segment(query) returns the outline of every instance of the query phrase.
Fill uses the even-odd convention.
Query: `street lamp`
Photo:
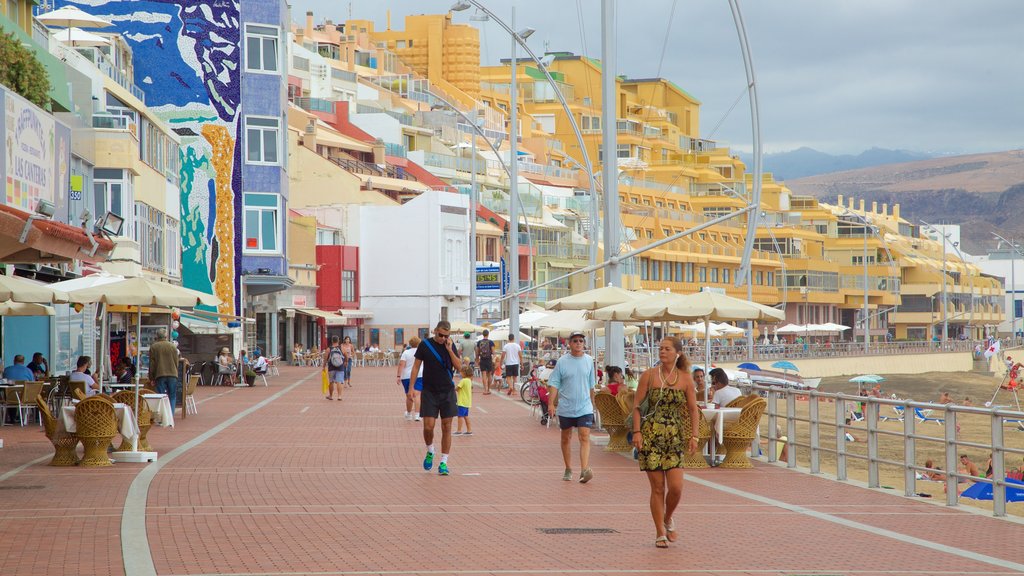
[[[948,304],[946,282],[947,277],[946,256],[946,244],[950,234],[946,232],[941,232],[931,224],[921,221],[923,225],[942,237],[942,303],[943,309],[942,313],[943,325],[943,331],[941,340],[943,345],[947,344],[948,332]]]

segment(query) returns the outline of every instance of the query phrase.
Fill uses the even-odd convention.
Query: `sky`
[[[739,0],[754,65],[764,151],[781,152],[805,146],[833,154],[855,154],[873,147],[942,154],[962,154],[1024,149],[1024,0],[868,0],[846,1],[800,0]],[[746,81],[739,41],[727,0],[637,0],[619,3],[616,26],[618,74],[636,78],[661,76],[674,82],[701,101],[700,137],[716,140],[742,152],[751,150],[750,104],[745,94]],[[515,2],[518,29],[529,25],[538,31],[528,39],[533,52],[566,51],[601,58],[599,0],[488,0],[482,3],[508,23]],[[390,9],[393,29],[404,29],[404,15],[446,12],[455,0],[291,0],[293,21],[303,22],[306,10],[313,10],[316,23],[328,18],[337,23],[351,17],[375,20],[378,29],[385,29],[386,11]],[[470,21],[471,10],[454,14],[455,21],[481,27],[481,64],[489,65],[509,56],[510,38],[496,23]]]

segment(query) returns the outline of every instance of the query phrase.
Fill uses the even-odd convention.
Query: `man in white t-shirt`
[[[515,383],[519,375],[520,356],[521,350],[520,346],[515,341],[515,335],[510,333],[507,344],[503,347],[500,360],[504,370],[503,374],[508,388],[507,395],[513,395],[515,391]]]
[[[421,364],[415,381],[411,383],[413,365],[415,361],[415,353],[421,341],[419,337],[414,336],[409,342],[409,346],[401,355],[398,364],[397,378],[404,388],[406,396],[405,420],[410,421],[422,421],[419,414],[420,406],[419,394],[422,390],[423,365]],[[412,384],[414,392],[410,397],[409,392],[410,384]]]
[[[710,374],[712,381],[712,388],[714,391],[712,402],[719,407],[723,407],[742,395],[742,392],[734,386],[730,385],[729,379],[725,371],[721,368],[716,368],[711,370]]]

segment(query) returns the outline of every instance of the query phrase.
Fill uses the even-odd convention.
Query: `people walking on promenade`
[[[331,339],[329,348],[323,352],[322,366],[324,371],[328,372],[329,380],[329,392],[325,399],[333,400],[336,392],[338,401],[342,401],[342,391],[345,375],[346,357],[339,342],[339,337],[334,334]]]
[[[355,356],[355,349],[349,336],[345,336],[342,344],[341,345],[341,350],[345,357],[344,374],[344,383],[346,387],[351,387],[351,379],[354,356]],[[340,399],[340,392],[339,394],[339,401]]]
[[[459,350],[464,364],[475,366],[475,360],[476,342],[474,341],[470,332],[464,332],[463,337],[459,342]]]
[[[521,349],[519,345],[515,340],[515,335],[510,333],[508,337],[508,341],[503,348],[500,360],[503,370],[503,375],[508,388],[507,394],[512,396],[515,392],[515,383],[519,376]]]
[[[472,405],[472,384],[473,368],[465,364],[461,370],[462,377],[457,386],[458,423],[457,428],[456,435],[471,435],[473,434],[469,417],[469,411]],[[465,424],[465,432],[462,431]]]
[[[684,353],[681,341],[673,336],[662,340],[659,347],[659,365],[642,373],[634,402],[632,432],[633,445],[639,452],[639,468],[646,472],[651,491],[650,507],[657,534],[654,544],[661,549],[677,539],[673,515],[681,499],[683,476],[683,449],[691,454],[697,451],[699,416],[693,380],[689,372],[690,364]],[[681,414],[684,409],[688,411],[691,430],[683,430]],[[689,435],[689,441],[684,445],[685,435]],[[641,409],[646,398],[646,410]]]
[[[585,334],[581,331],[571,332],[569,340],[570,351],[558,360],[553,371],[549,376],[548,385],[551,390],[548,400],[548,413],[557,415],[561,434],[560,438],[561,448],[565,468],[563,476],[564,481],[572,481],[571,454],[571,444],[572,430],[576,428],[580,447],[581,483],[588,483],[594,476],[589,464],[590,447],[589,434],[594,421],[593,395],[597,382],[596,371],[592,357],[585,353]]]
[[[491,389],[494,370],[494,362],[493,358],[494,348],[494,343],[489,338],[489,330],[483,330],[483,338],[476,343],[475,358],[480,371],[485,395],[491,394]]]
[[[156,342],[149,347],[149,381],[154,382],[158,393],[167,394],[172,411],[176,405],[179,382],[178,375],[179,353],[177,347],[167,339],[167,330],[162,328],[156,332]]]
[[[419,394],[422,389],[423,366],[421,365],[414,382],[411,375],[415,357],[415,353],[421,341],[419,337],[415,336],[409,340],[408,347],[402,352],[398,364],[397,379],[404,388],[405,396],[405,420],[410,421],[421,421],[419,413],[420,405]],[[410,391],[410,384],[413,385]]]
[[[427,451],[423,464],[424,470],[432,470],[435,455],[434,430],[437,418],[441,418],[442,441],[441,446],[441,461],[437,469],[440,475],[449,475],[448,460],[451,446],[452,420],[458,413],[455,385],[452,379],[454,372],[462,367],[461,358],[450,338],[450,323],[442,320],[435,327],[433,337],[422,341],[417,348],[411,372],[416,374],[423,366],[423,388],[420,399],[420,413],[423,423],[423,436]]]

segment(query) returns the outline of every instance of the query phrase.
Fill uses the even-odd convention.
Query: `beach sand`
[[[888,375],[881,385],[882,394],[887,398],[890,394],[923,402],[936,402],[941,392],[948,392],[957,404],[968,396],[975,406],[982,406],[991,399],[999,384],[999,379],[971,373],[926,373],[917,375]],[[935,440],[917,439],[915,449],[915,463],[922,466],[928,458],[945,470],[945,459],[942,439],[945,432],[943,425],[932,422],[917,422],[915,432]],[[957,419],[960,426],[960,441],[991,444],[991,419],[981,415],[958,414]],[[819,405],[819,415],[829,425],[822,425],[819,432],[824,448],[835,450],[835,404],[823,400]],[[902,436],[879,434],[880,458],[898,462],[904,461],[904,444]],[[903,491],[904,475],[902,467],[879,464],[880,485]],[[863,422],[854,422],[850,431],[858,441],[846,444],[847,453],[866,456],[867,425]],[[823,378],[819,391],[857,394],[857,385],[849,382],[849,377]],[[945,502],[944,482],[917,481],[913,492],[931,494],[934,500]],[[867,482],[867,460],[847,457],[847,473],[849,478]],[[1003,428],[1005,446],[1024,450],[1024,431],[1006,424]],[[966,453],[984,474],[989,455],[987,450],[966,447],[959,449],[959,453]],[[821,469],[824,473],[836,474],[836,455],[823,450],[820,455]],[[903,422],[892,420],[879,423],[879,430],[903,433]],[[1024,456],[1011,454],[1004,459],[1006,471],[1024,465]],[[809,443],[809,431],[807,422],[797,422],[797,442]],[[994,404],[1010,407],[1014,405],[1013,395],[1001,389]],[[802,467],[809,467],[810,449],[797,447],[797,464]],[[993,502],[960,498],[960,504],[990,510]],[[1007,503],[1008,514],[1024,517],[1024,503]],[[808,418],[808,401],[798,401],[796,411],[799,418]],[[896,416],[891,408],[883,407],[879,414],[892,417]],[[785,402],[779,402],[780,413],[785,413]],[[933,416],[944,417],[939,410]],[[766,430],[766,416],[761,429]],[[970,484],[960,484],[961,490]]]

